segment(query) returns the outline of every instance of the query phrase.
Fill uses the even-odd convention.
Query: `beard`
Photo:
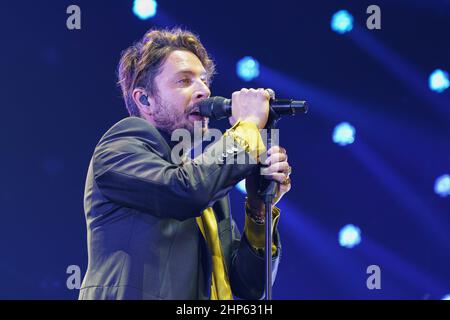
[[[177,129],[184,129],[188,130],[192,134],[194,134],[194,123],[189,118],[189,113],[186,111],[182,112],[168,103],[164,102],[159,96],[156,96],[155,101],[155,106],[153,114],[153,120],[157,128],[171,135],[173,131]],[[207,132],[208,128],[208,118],[205,118],[203,121],[197,121],[196,128],[201,127],[203,136]],[[201,124],[197,123],[201,122]]]

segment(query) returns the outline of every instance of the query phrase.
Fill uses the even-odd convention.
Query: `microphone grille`
[[[201,115],[207,117],[218,120],[223,118],[227,116],[224,112],[223,106],[226,104],[225,102],[227,99],[223,97],[217,96],[213,97],[211,97],[204,100],[199,103],[199,111]]]

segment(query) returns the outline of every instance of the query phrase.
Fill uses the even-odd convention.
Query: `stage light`
[[[440,69],[437,69],[431,73],[429,77],[429,88],[433,91],[440,92],[438,93],[442,92],[447,89],[450,85],[450,83],[448,73]]]
[[[434,189],[435,193],[441,196],[441,197],[445,197],[449,195],[450,195],[450,175],[446,174],[439,176],[435,181]]]
[[[444,298],[443,296],[441,300],[449,300],[450,302],[450,294],[445,295]]]
[[[341,229],[339,233],[339,243],[342,247],[351,248],[352,248],[357,245],[361,242],[361,231],[358,227],[351,224],[347,224],[349,225],[346,225],[342,228]]]
[[[154,17],[156,15],[157,7],[157,2],[154,0],[135,0],[134,3],[133,8],[133,12],[139,19],[144,20]]]
[[[247,56],[238,61],[237,65],[236,70],[238,76],[245,81],[250,81],[258,77],[259,75],[259,63],[253,58],[249,56]]]
[[[343,146],[354,143],[355,137],[355,128],[347,122],[343,122],[343,123],[338,124],[334,129],[332,138],[335,143],[340,145]]]
[[[245,179],[241,180],[236,186],[236,187],[241,193],[246,194],[245,181]]]
[[[352,30],[353,26],[353,16],[346,10],[340,10],[333,15],[331,21],[331,29],[336,32],[340,34],[343,34]]]

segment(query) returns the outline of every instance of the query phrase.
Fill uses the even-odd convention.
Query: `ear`
[[[141,113],[143,113],[147,115],[151,115],[152,114],[151,109],[152,106],[149,98],[145,90],[141,88],[135,88],[132,93],[132,96],[133,100],[139,109]]]

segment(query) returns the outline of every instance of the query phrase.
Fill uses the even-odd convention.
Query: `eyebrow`
[[[176,71],[175,76],[177,76],[182,74],[195,75],[195,72],[194,72],[190,70],[182,70],[177,72]],[[201,72],[201,75],[199,76],[203,76],[207,77],[207,72],[205,71],[206,72]]]

